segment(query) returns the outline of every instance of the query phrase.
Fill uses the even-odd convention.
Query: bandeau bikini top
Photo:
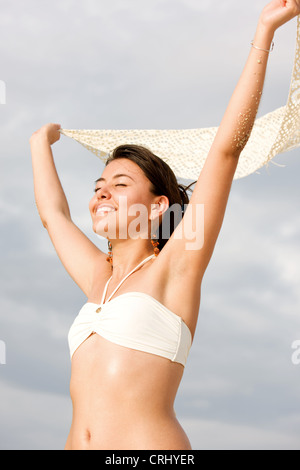
[[[104,304],[104,301],[110,279],[107,281],[100,304],[88,302],[84,305],[75,319],[70,329],[68,337],[71,358],[79,346],[94,332],[113,343],[133,349],[161,356],[185,366],[192,342],[192,336],[190,330],[181,317],[174,313],[150,295],[142,292],[128,292],[120,295],[111,300],[110,299],[125,280],[135,271],[154,256],[154,254],[145,259],[128,274],[124,277]]]

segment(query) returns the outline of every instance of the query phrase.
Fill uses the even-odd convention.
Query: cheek
[[[150,202],[151,200],[148,196],[144,186],[140,185],[134,189],[135,190],[127,193],[128,199],[128,207],[131,205],[140,205],[148,209],[152,206]]]
[[[134,214],[139,215],[140,212],[145,215],[145,213],[148,213],[148,201],[143,197],[142,188],[139,193],[135,193],[130,195],[128,195],[127,202],[127,211],[129,215],[129,218],[133,218],[130,216],[134,216]]]
[[[96,201],[96,197],[95,196],[90,200],[89,205],[89,210],[91,214],[92,214],[94,206],[95,206]]]

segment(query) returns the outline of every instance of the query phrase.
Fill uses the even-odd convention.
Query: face
[[[164,196],[155,196],[150,191],[151,184],[139,166],[133,162],[127,159],[119,159],[111,161],[103,172],[101,177],[96,183],[95,190],[95,194],[90,202],[89,207],[92,219],[94,232],[110,240],[118,238],[127,239],[128,237],[135,238],[148,238],[149,224],[157,222],[159,216],[164,210],[164,203],[168,203],[168,199]]]

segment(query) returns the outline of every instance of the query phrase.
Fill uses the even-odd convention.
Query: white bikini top
[[[112,277],[107,281],[100,305],[88,302],[83,306],[70,329],[68,337],[71,358],[77,349],[92,333],[96,333],[111,342],[129,348],[161,356],[185,366],[192,342],[191,332],[180,316],[174,313],[153,297],[143,292],[128,292],[120,295],[110,300],[121,285],[130,275],[155,255],[153,254],[145,259],[128,274],[123,278],[104,304],[108,285]]]

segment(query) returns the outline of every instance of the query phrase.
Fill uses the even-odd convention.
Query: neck
[[[112,273],[113,277],[118,279],[123,277],[146,258],[155,253],[151,244],[148,239],[130,239],[122,240],[116,239],[118,240],[110,240],[112,246],[113,266]]]

